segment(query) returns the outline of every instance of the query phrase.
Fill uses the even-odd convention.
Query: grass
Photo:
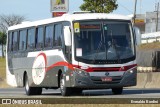
[[[6,77],[6,71],[5,73],[6,67],[6,63],[5,58],[0,58],[0,79],[1,77],[0,81],[2,78],[4,80]]]
[[[0,88],[4,88],[9,87],[6,82],[6,63],[5,58],[0,58]]]
[[[160,42],[155,42],[151,43],[148,43],[142,44],[138,46],[138,49],[143,50],[149,50],[156,49],[160,49]]]

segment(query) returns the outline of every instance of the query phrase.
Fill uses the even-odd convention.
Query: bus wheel
[[[26,74],[25,79],[25,90],[27,95],[40,95],[42,92],[42,88],[36,87],[30,87],[29,85],[28,76]]]
[[[29,86],[28,76],[26,74],[25,79],[25,91],[27,95],[33,95],[34,93],[34,89],[33,88]]]
[[[81,95],[83,90],[84,89],[77,88],[73,88],[73,93],[76,95]]]
[[[35,95],[41,95],[42,93],[42,88],[40,87],[34,87],[35,93]]]
[[[123,87],[119,87],[121,88],[112,88],[112,92],[115,96],[116,95],[122,94],[123,90]]]
[[[60,81],[60,89],[62,96],[69,96],[71,92],[71,88],[65,86],[65,81],[63,75],[64,74],[61,74]]]

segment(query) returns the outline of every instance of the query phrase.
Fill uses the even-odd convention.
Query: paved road
[[[160,98],[160,89],[124,89],[124,90],[122,95],[112,95],[111,91],[112,90],[108,89],[103,90],[105,89],[101,90],[84,90],[82,94],[80,95],[75,95],[68,97],[71,98]],[[23,88],[9,88],[5,89],[0,89],[0,98],[12,97],[17,98],[22,98],[20,97],[25,98],[63,98],[60,93],[60,91],[58,88],[57,90],[51,89],[48,90],[44,89],[42,95],[31,96],[27,96],[25,93],[25,92]]]

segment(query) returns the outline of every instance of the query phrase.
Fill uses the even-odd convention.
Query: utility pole
[[[134,22],[135,24],[136,14],[136,10],[137,4],[137,0],[135,0],[134,13]]]
[[[158,30],[158,26],[159,20],[158,22],[159,18],[158,15],[159,17],[159,3],[158,1],[157,8],[157,14],[156,27],[156,33]]]

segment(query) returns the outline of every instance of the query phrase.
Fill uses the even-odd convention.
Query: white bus
[[[123,87],[132,86],[136,86],[136,81],[137,71],[135,41],[135,36],[131,20],[130,18],[125,16],[119,15],[99,13],[87,13],[85,14],[66,14],[60,17],[53,18],[39,21],[31,22],[26,22],[15,26],[9,27],[8,31],[7,42],[6,67],[7,83],[12,86],[17,87],[25,87],[26,95],[38,95],[42,93],[42,88],[53,89],[60,88],[62,96],[67,96],[76,93],[81,93],[85,89],[112,89],[113,94],[121,94],[123,90]]]

